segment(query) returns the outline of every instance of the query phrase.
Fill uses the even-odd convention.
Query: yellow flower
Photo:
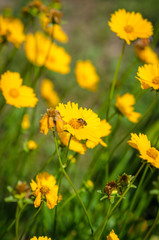
[[[59,112],[63,121],[64,121],[64,130],[65,130],[72,134],[76,139],[80,140],[84,140],[88,139],[94,141],[98,141],[96,140],[100,138],[100,119],[99,119],[97,114],[94,113],[91,109],[81,108],[78,109],[78,104],[72,103],[70,101],[66,104],[64,104],[60,103],[56,108]]]
[[[56,181],[53,175],[48,174],[50,173],[45,172],[43,173],[39,173],[36,177],[36,182],[33,180],[32,179],[30,184],[33,192],[33,194],[36,198],[35,197],[34,205],[36,208],[40,206],[41,202],[41,199],[44,198],[44,199],[46,198],[47,203],[47,207],[50,209],[54,208],[55,205],[57,205],[58,199],[58,186],[56,185]]]
[[[0,88],[7,103],[14,106],[18,108],[23,107],[35,107],[35,104],[36,106],[38,100],[35,95],[32,88],[22,85],[23,80],[20,78],[20,74],[16,72],[12,72],[8,71],[1,75],[0,84]]]
[[[156,148],[152,147],[151,148],[151,144],[146,135],[144,134],[139,133],[139,137],[137,134],[131,133],[131,140],[128,141],[128,144],[132,147],[138,150],[140,154],[140,156],[139,157],[146,161],[157,168],[159,168],[159,152]]]
[[[145,48],[141,48],[137,46],[135,46],[135,52],[137,56],[142,62],[147,63],[154,64],[152,63],[157,63],[159,60],[157,55],[152,49],[150,46],[146,46]]]
[[[130,43],[138,38],[147,38],[153,35],[153,27],[151,23],[147,19],[143,19],[142,15],[140,13],[130,12],[126,12],[126,10],[124,9],[120,9],[117,11],[115,11],[115,13],[111,15],[111,19],[108,23],[112,31],[116,33],[118,37],[125,40],[128,43],[126,44],[130,44]]]
[[[86,184],[87,188],[92,189],[93,189],[94,185],[94,183],[90,180],[88,179],[86,182]]]
[[[0,43],[2,40],[3,35],[6,39],[8,41],[14,44],[15,46],[15,47],[19,48],[22,43],[23,43],[25,39],[24,30],[24,26],[22,22],[19,19],[15,18],[5,18],[2,16],[0,16]]]
[[[120,97],[120,95],[117,95],[116,107],[117,107],[119,111],[129,119],[129,121],[134,122],[132,123],[137,123],[139,118],[140,118],[141,114],[137,112],[134,112],[134,108],[133,106],[135,103],[135,99],[133,95],[129,93],[128,93],[124,94],[124,95]]]
[[[79,141],[74,137],[72,137],[69,145],[69,149],[73,151],[77,152],[81,154],[85,154],[86,149],[86,145],[83,143],[82,143]],[[68,146],[69,141],[70,137],[70,133],[63,131],[64,132],[60,132],[62,131],[58,132],[58,135],[62,144],[65,146]]]
[[[41,14],[40,19],[41,17],[42,26],[45,32],[46,32],[54,38],[52,39],[55,39],[63,43],[64,43],[68,42],[68,38],[66,34],[63,30],[61,26],[58,24],[50,24],[50,21],[49,16],[48,18],[45,14]]]
[[[119,240],[118,236],[114,233],[114,231],[113,229],[107,237],[107,240]]]
[[[48,104],[48,105],[53,107],[57,105],[60,101],[60,100],[57,93],[54,90],[54,86],[51,80],[47,79],[45,79],[42,81],[41,88],[41,94],[44,99],[45,99]]]
[[[87,148],[93,148],[100,143],[102,146],[106,147],[107,145],[101,138],[102,137],[104,137],[110,134],[111,130],[111,125],[104,119],[100,121],[100,135],[100,139],[98,139],[95,141],[87,140],[86,144]]]
[[[27,142],[27,146],[29,150],[35,150],[37,147],[37,143],[34,141],[32,140],[30,140]]]
[[[89,60],[85,61],[83,61],[79,60],[76,65],[75,71],[76,77],[78,83],[82,88],[86,88],[92,91],[96,91],[97,89],[97,85],[99,81],[99,77],[96,72],[95,68]]]
[[[30,128],[29,114],[28,116],[28,114],[24,114],[21,124],[21,127],[25,130],[29,128]]]
[[[156,90],[158,90],[159,88],[159,63],[157,64],[145,64],[145,65],[140,67],[139,65],[137,75],[139,77],[135,77],[140,81],[141,85],[141,88],[144,89],[151,88],[151,87]]]
[[[45,236],[46,237],[41,236],[37,238],[37,237],[34,236],[34,237],[29,240],[51,240],[51,238],[49,238]]]
[[[70,65],[71,58],[68,53],[67,54],[64,48],[57,46],[53,43],[52,44],[51,39],[46,36],[42,33],[40,32],[36,32],[35,35],[34,35],[30,33],[27,35],[25,45],[25,49],[26,55],[30,62],[39,66],[43,66],[43,65],[50,70],[64,74],[68,73],[70,70],[69,63]]]

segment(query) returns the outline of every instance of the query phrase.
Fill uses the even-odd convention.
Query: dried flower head
[[[113,181],[107,183],[104,189],[104,193],[108,196],[108,199],[110,199],[111,194],[117,194],[118,192],[118,185],[116,181],[115,180],[111,180]]]

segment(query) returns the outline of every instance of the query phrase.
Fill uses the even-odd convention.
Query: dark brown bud
[[[55,24],[60,24],[61,22],[62,16],[63,16],[62,12],[59,11],[55,9],[51,9],[49,13],[46,15],[49,17],[50,21],[50,23]]]
[[[122,174],[123,175],[118,177],[118,179],[119,177],[118,182],[121,187],[128,186],[130,182],[131,175],[127,175],[126,173]]]
[[[118,191],[118,185],[113,179],[112,181],[107,183],[104,189],[104,193],[108,195],[108,199],[110,199],[110,195],[112,194],[116,194]]]

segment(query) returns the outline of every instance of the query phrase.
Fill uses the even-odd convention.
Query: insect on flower
[[[87,125],[86,121],[81,118],[80,119],[79,117],[78,122],[82,127]]]

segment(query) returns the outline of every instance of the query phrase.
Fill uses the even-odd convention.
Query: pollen
[[[154,160],[156,159],[158,155],[158,151],[154,148],[153,147],[151,148],[146,151],[146,153],[147,155]]]
[[[19,95],[19,91],[15,88],[11,88],[9,92],[9,95],[13,98],[17,98]]]
[[[133,31],[133,27],[130,25],[126,25],[124,28],[125,32],[130,33],[134,32]]]
[[[155,84],[159,84],[159,76],[156,76],[156,77],[152,79],[152,83]]]

